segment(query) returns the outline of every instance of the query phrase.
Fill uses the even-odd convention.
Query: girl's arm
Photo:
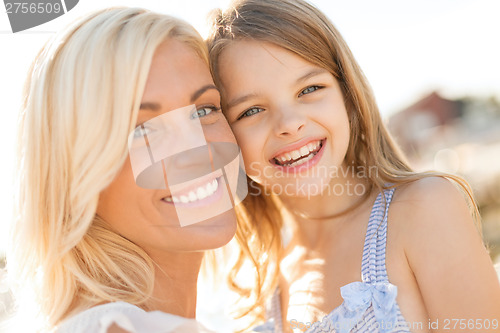
[[[425,178],[405,186],[399,199],[406,201],[405,224],[403,235],[406,255],[411,269],[415,276],[431,321],[436,323],[434,332],[500,332],[500,284],[490,258],[477,231],[463,195],[450,181],[437,177]]]

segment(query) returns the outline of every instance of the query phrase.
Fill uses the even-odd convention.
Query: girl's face
[[[340,177],[345,170],[340,170],[346,154],[349,142],[349,122],[341,90],[337,81],[329,72],[280,47],[269,43],[253,41],[237,41],[229,45],[223,52],[219,60],[220,75],[225,108],[224,112],[242,150],[247,174],[255,181],[277,194],[292,196],[307,196],[318,195],[336,178]]]
[[[129,157],[112,184],[100,194],[97,214],[110,224],[114,231],[135,243],[151,255],[154,251],[196,251],[219,247],[226,243],[234,236],[236,221],[233,209],[227,209],[228,197],[225,184],[220,179],[220,174],[209,174],[199,177],[193,177],[190,181],[161,189],[149,189],[138,186],[134,177],[133,166]],[[153,57],[137,121],[137,125],[169,115],[174,110],[190,105],[196,105],[193,117],[199,119],[207,142],[235,142],[234,137],[220,110],[220,97],[211,77],[207,64],[188,46],[174,39],[170,39],[160,45]],[[198,172],[203,163],[210,165],[210,161],[204,161],[196,155],[180,152],[175,159],[162,160],[164,172],[173,174],[177,171],[182,171],[186,174]],[[201,214],[206,210],[221,209],[201,222],[183,226],[179,216],[179,205],[185,212],[194,211]],[[177,142],[169,142],[170,149],[190,141],[194,133],[182,133],[176,137]],[[178,205],[172,201],[175,194],[178,200],[186,201]],[[172,130],[179,124],[168,123]],[[175,186],[177,192],[173,194]]]

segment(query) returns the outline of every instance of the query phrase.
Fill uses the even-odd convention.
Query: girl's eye
[[[201,118],[206,116],[212,113],[212,112],[216,112],[220,110],[221,109],[214,106],[204,106],[196,110],[191,116],[192,119],[197,118]]]
[[[314,85],[315,86],[310,86],[304,89],[299,93],[298,97],[302,97],[300,96],[305,95],[313,92],[321,88],[320,86]]]
[[[249,109],[248,109],[240,115],[237,119],[238,120],[242,118],[251,116],[260,112],[264,111],[264,109],[257,107],[253,107]]]

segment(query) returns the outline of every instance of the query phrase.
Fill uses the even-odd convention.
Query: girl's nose
[[[305,127],[306,121],[306,117],[302,113],[298,111],[293,108],[279,108],[276,112],[275,132],[277,136],[293,136],[299,133]]]

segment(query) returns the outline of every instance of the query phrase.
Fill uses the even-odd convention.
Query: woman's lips
[[[172,195],[161,199],[168,204],[174,204],[179,207],[198,207],[207,205],[216,201],[222,196],[222,184],[224,184],[221,179],[222,175],[218,177],[213,178],[188,189],[184,189],[177,191],[172,191]]]

